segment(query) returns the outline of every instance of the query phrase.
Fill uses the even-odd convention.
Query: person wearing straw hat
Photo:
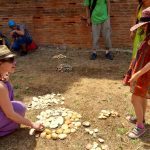
[[[149,99],[150,97],[150,6],[142,11],[142,15],[140,19],[140,22],[132,27],[130,30],[130,31],[134,31],[139,28],[140,28],[146,33],[146,37],[142,43],[141,44],[138,50],[135,61],[133,63],[132,68],[131,75],[128,81],[130,84],[130,89],[132,93],[132,97],[131,99],[134,109],[136,116],[135,121],[136,125],[134,129],[128,134],[129,137],[134,139],[139,137],[144,134],[146,130],[144,125],[146,109],[147,105],[147,99]]]
[[[0,45],[0,137],[7,135],[13,132],[17,129],[19,128],[20,124],[22,124],[36,129],[40,129],[43,128],[43,125],[38,123],[35,123],[29,120],[24,117],[25,115],[26,110],[25,106],[22,102],[14,100],[13,91],[12,87],[8,80],[6,75],[9,73],[13,73],[15,69],[16,65],[15,64],[15,58],[14,60],[15,55],[4,45]]]

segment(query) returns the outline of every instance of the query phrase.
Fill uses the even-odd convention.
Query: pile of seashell
[[[113,110],[101,110],[101,111],[98,118],[101,119],[106,119],[111,116],[114,117],[119,117],[119,116],[118,112],[117,112]]]
[[[42,133],[41,132],[39,136],[43,138],[56,140],[57,139],[64,139],[68,136],[66,135],[75,132],[81,125],[81,124],[80,120],[82,116],[78,113],[70,110],[71,109],[61,108],[56,108],[54,109],[49,109],[45,111],[42,111],[37,117],[38,121],[36,122],[42,123],[45,127],[44,131]],[[35,133],[30,133],[30,135],[34,134]]]
[[[99,131],[97,128],[93,129],[85,128],[85,132],[91,135],[95,138],[96,138]]]
[[[65,98],[60,94],[56,94],[52,93],[53,94],[47,94],[43,96],[33,97],[32,101],[28,106],[28,110],[33,109],[31,110],[36,109],[42,109],[48,107],[46,106],[51,106],[53,104],[64,104],[64,102]]]
[[[62,54],[58,54],[60,55],[56,55],[51,58],[55,59],[61,59],[66,58],[66,56]]]
[[[86,147],[87,150],[109,150],[109,149],[108,145],[104,144],[103,143],[100,147],[99,144],[96,142],[91,143],[93,144],[89,143],[87,144]]]
[[[89,143],[87,144],[86,147],[87,150],[109,150],[109,149],[108,145],[104,144],[102,144],[99,146],[100,145],[96,142],[91,143],[93,144]]]
[[[57,66],[57,71],[62,72],[69,72],[73,70],[71,69],[73,69],[71,65],[67,64],[61,64]]]

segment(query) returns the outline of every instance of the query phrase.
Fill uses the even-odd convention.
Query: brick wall
[[[91,48],[91,31],[90,27],[87,27],[85,21],[81,19],[85,14],[85,9],[83,6],[83,0],[23,0],[0,0],[0,17],[1,21],[0,26],[1,30],[5,33],[8,33],[9,30],[7,26],[8,19],[12,19],[19,23],[21,22],[26,24],[29,30],[32,34],[36,42],[43,45],[65,45],[70,47],[87,48]],[[112,35],[112,39],[113,47],[122,48],[130,48],[132,44],[131,40],[129,38],[129,29],[133,23],[134,16],[137,3],[133,0],[111,0],[111,15]]]

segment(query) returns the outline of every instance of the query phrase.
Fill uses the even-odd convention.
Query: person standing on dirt
[[[7,135],[13,132],[20,127],[20,123],[21,124],[37,129],[39,129],[43,128],[43,125],[38,123],[35,123],[29,120],[24,117],[25,115],[26,110],[25,106],[22,102],[14,100],[13,89],[9,81],[8,80],[8,73],[13,73],[16,67],[14,57],[16,56],[4,45],[0,45],[0,137]]]
[[[22,24],[16,24],[15,21],[11,20],[8,21],[8,26],[11,28],[10,35],[11,36],[13,41],[12,40],[11,49],[17,52],[19,51],[20,52],[20,56],[24,56],[27,55],[27,45],[31,44],[32,42],[32,38],[25,26]]]
[[[130,132],[129,132],[128,136],[133,139],[137,138],[141,136],[145,133],[146,129],[145,128],[145,116],[147,104],[147,99],[150,99],[150,7],[148,7],[148,8],[142,11],[142,15],[140,19],[140,22],[131,28],[130,31],[134,31],[140,28],[146,33],[146,37],[142,43],[141,44],[137,52],[136,59],[135,59],[131,69],[132,69],[132,74],[128,82],[130,83],[130,87],[132,94],[132,104],[133,104],[136,116],[137,117],[132,116],[128,116],[127,118],[131,123],[135,123],[136,125],[134,129]]]
[[[111,47],[112,49],[111,36],[110,18],[110,0],[84,0],[84,6],[86,6],[86,10],[87,24],[88,25],[92,24],[92,47],[93,51],[90,58],[91,60],[95,60],[97,58],[97,54],[96,51],[99,47],[99,44],[100,35],[101,31],[103,36],[104,37],[106,50],[106,54],[105,55],[106,59],[113,60],[112,53],[110,51]]]

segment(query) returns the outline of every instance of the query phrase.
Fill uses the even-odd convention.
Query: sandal
[[[128,135],[128,137],[134,139],[138,138],[143,135],[146,131],[146,129],[144,128],[139,128],[136,126]]]
[[[137,120],[138,119],[134,116],[130,115],[125,118],[131,123],[136,124]],[[144,124],[145,122],[145,118],[143,122]]]

